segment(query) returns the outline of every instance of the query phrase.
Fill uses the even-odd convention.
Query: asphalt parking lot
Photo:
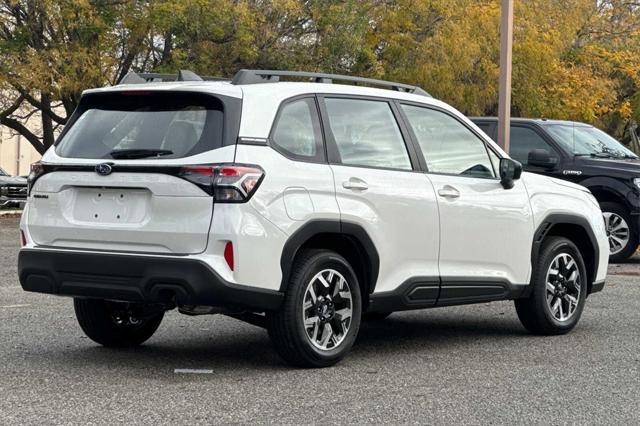
[[[626,265],[612,265],[605,291],[590,298],[580,324],[569,336],[537,337],[527,334],[519,323],[511,302],[398,313],[381,322],[365,324],[351,354],[339,366],[322,370],[302,370],[286,367],[276,355],[264,330],[221,316],[188,317],[170,311],[156,334],[142,347],[130,350],[110,350],[98,346],[85,337],[76,323],[71,300],[22,292],[17,279],[18,219],[0,219],[0,424],[84,423],[288,423],[492,423],[639,423],[640,391],[640,258]],[[175,369],[198,369],[204,374],[175,373]]]

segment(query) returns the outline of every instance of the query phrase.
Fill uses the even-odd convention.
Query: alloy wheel
[[[604,212],[603,214],[605,222],[608,239],[609,239],[610,255],[614,255],[622,251],[629,244],[630,234],[630,229],[625,219],[621,216],[615,213],[609,212]]]
[[[342,274],[333,269],[325,269],[315,275],[310,281],[304,294],[302,310],[305,330],[307,337],[314,347],[321,350],[331,350],[337,348],[345,339],[351,326],[353,309],[351,287]]]
[[[581,278],[578,264],[570,254],[566,253],[562,253],[557,255],[551,263],[546,276],[546,295],[547,305],[553,317],[558,321],[563,322],[569,320],[575,313],[579,306],[581,287]]]

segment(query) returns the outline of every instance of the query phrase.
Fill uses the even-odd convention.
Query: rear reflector
[[[21,247],[25,247],[27,244],[26,236],[25,235],[23,230],[21,229],[20,231]]]
[[[231,270],[232,272],[234,269],[234,262],[233,245],[230,241],[226,243],[224,251],[224,257],[226,262]]]

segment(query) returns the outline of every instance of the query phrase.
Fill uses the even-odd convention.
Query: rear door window
[[[222,101],[212,96],[197,94],[175,93],[126,92],[122,93],[98,94],[89,95],[82,101],[72,125],[62,136],[57,145],[56,152],[63,157],[104,159],[125,158],[179,158],[193,155],[218,148],[223,145],[224,109]]]

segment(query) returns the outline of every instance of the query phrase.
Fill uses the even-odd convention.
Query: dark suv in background
[[[18,176],[12,177],[1,168],[0,169],[0,208],[5,207],[21,207],[26,203],[27,195],[27,178]]]
[[[510,143],[510,156],[523,164],[524,170],[570,181],[583,185],[591,191],[600,204],[605,219],[610,248],[610,261],[618,261],[626,259],[633,255],[639,243],[640,215],[640,161],[634,153],[606,133],[590,125],[578,122],[538,119],[527,119],[515,118],[511,120]],[[471,118],[490,138],[497,139],[497,118]]]

